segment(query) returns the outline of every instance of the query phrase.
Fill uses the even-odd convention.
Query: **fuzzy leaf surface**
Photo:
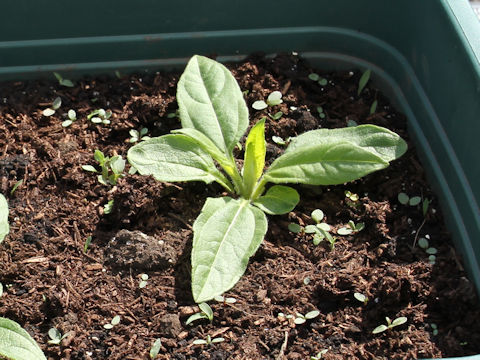
[[[263,239],[267,229],[267,221],[264,213],[251,205],[245,200],[224,197],[222,198],[208,198],[199,216],[193,226],[194,235],[191,259],[192,265],[192,291],[194,299],[197,303],[205,302],[223,293],[233,287],[243,274],[247,266],[249,258],[255,253]]]
[[[1,193],[0,196],[0,243],[4,240],[5,236],[9,233],[8,212],[9,212],[8,208],[8,204],[5,198]]]
[[[38,345],[35,341],[20,325],[13,321],[5,318],[0,318],[0,357],[3,357],[16,360],[46,360],[46,358]]]
[[[187,136],[179,134],[167,135],[144,141],[136,145],[129,149],[127,157],[131,165],[135,167],[141,175],[153,175],[155,179],[166,182],[185,181],[203,181],[207,183],[214,181],[220,181],[224,179],[223,175],[217,170],[210,155],[201,148],[194,140]]]
[[[293,210],[298,203],[300,199],[298,192],[294,189],[290,187],[286,186],[278,185],[274,185],[267,190],[266,194],[258,198],[253,204],[255,205],[268,214],[273,215],[278,215],[285,214]]]
[[[220,63],[202,56],[195,55],[191,58],[178,82],[177,91],[177,98],[182,126],[184,128],[194,128],[205,134],[220,150],[229,155],[248,127],[248,110],[237,82],[228,69]]]

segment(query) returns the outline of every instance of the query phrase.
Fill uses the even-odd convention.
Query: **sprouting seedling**
[[[111,123],[110,119],[112,115],[112,111],[108,110],[106,111],[103,109],[97,109],[93,111],[87,116],[87,119],[96,124],[102,124],[107,125]]]
[[[69,335],[69,333],[68,332],[62,335],[60,331],[56,328],[52,328],[48,331],[48,335],[50,339],[49,341],[48,339],[48,344],[57,345],[59,345],[63,339]]]
[[[359,201],[359,197],[358,194],[350,192],[351,191],[347,190],[345,192],[345,203],[350,207],[354,209],[358,209],[361,205]]]
[[[435,336],[437,336],[439,331],[438,328],[437,324],[433,323],[430,323],[430,326],[432,330],[432,334]]]
[[[316,222],[316,225],[307,225],[304,230],[305,233],[310,234],[314,234],[313,243],[315,246],[321,244],[319,243],[325,239],[327,239],[330,245],[331,250],[333,250],[335,245],[336,239],[330,234],[331,226],[325,222],[323,222],[324,216],[323,211],[319,209],[315,209],[311,214],[312,219]]]
[[[272,141],[278,145],[285,146],[291,141],[291,137],[286,138],[288,139],[283,139],[282,137],[276,136],[272,136]]]
[[[9,232],[9,224],[8,220],[9,210],[7,201],[5,197],[1,194],[0,195],[0,243],[1,243]]]
[[[60,107],[62,103],[62,101],[60,97],[56,97],[52,103],[52,106],[43,110],[43,115],[49,117],[47,116],[52,116]]]
[[[367,84],[370,78],[371,72],[371,70],[370,69],[366,69],[368,70],[364,71],[359,80],[357,92],[357,96],[359,96]]]
[[[92,240],[92,236],[88,236],[85,241],[84,244],[84,249],[83,249],[85,254],[87,253],[88,249],[91,244]]]
[[[74,85],[72,81],[68,79],[63,78],[58,72],[55,72],[53,73],[56,78],[61,86],[70,87],[74,87]]]
[[[220,302],[224,304],[233,304],[237,302],[237,300],[235,298],[231,297],[226,297],[219,295],[217,296],[215,296],[214,299],[215,301]]]
[[[200,312],[194,314],[189,317],[186,322],[186,325],[188,325],[194,321],[201,319],[207,319],[211,322],[212,321],[214,316],[213,311],[209,305],[207,303],[203,302],[198,305],[200,309]]]
[[[416,206],[420,204],[422,200],[421,197],[418,196],[410,197],[405,193],[404,192],[400,192],[397,197],[399,202],[403,205]]]
[[[303,324],[308,320],[310,320],[315,318],[321,313],[317,310],[313,310],[313,311],[308,312],[304,315],[298,312],[296,314],[294,321],[295,324],[299,325]]]
[[[370,107],[369,114],[372,115],[375,113],[377,108],[378,102],[377,100],[374,100]]]
[[[388,317],[386,317],[387,326],[383,324],[378,326],[372,331],[373,334],[377,334],[401,325],[406,323],[408,319],[405,317],[399,317],[393,320],[393,321]]]
[[[322,77],[316,73],[312,73],[308,75],[308,78],[313,81],[317,82],[320,86],[325,86],[328,84],[328,80]]]
[[[105,156],[101,151],[97,149],[94,153],[94,158],[98,163],[101,168],[101,175],[98,175],[98,180],[101,184],[108,185],[116,185],[117,181],[124,176],[123,172],[125,168],[126,161],[121,156],[117,155],[110,157]],[[86,171],[97,173],[99,172],[94,166],[90,165],[82,165],[82,169]]]
[[[358,126],[358,124],[355,120],[349,119],[347,121],[347,127],[354,127]]]
[[[280,104],[283,102],[282,97],[282,93],[279,91],[273,91],[268,97],[266,102],[262,100],[258,100],[256,101],[252,104],[252,108],[256,110],[261,110],[265,109],[269,106],[272,107]]]
[[[130,143],[135,143],[139,141],[142,141],[150,139],[150,137],[145,135],[148,133],[148,129],[146,128],[142,128],[139,130],[131,129],[129,132],[130,136],[131,136],[129,140]]]
[[[173,112],[171,112],[167,114],[167,118],[171,119],[172,118],[176,118],[180,116],[179,111],[178,109]]]
[[[225,341],[225,340],[223,337],[213,338],[212,339],[210,335],[206,335],[208,336],[204,339],[197,339],[193,341],[193,344],[196,345],[211,345],[217,343],[219,343]]]
[[[270,114],[269,112],[268,116],[272,119],[274,120],[278,120],[283,116],[283,112],[281,111],[279,111],[274,114]]]
[[[428,259],[430,264],[434,265],[436,263],[436,259],[437,249],[429,246],[429,241],[424,237],[422,237],[418,239],[418,246],[423,249],[425,253],[429,255]]]
[[[148,274],[143,273],[143,274],[140,275],[139,288],[142,289],[146,287],[147,286],[149,277]]]
[[[121,319],[122,318],[118,315],[115,315],[110,322],[103,325],[104,328],[108,330],[112,329],[112,328],[120,323]]]
[[[366,225],[362,222],[355,224],[356,223],[352,220],[350,220],[347,225],[349,227],[342,227],[337,230],[337,234],[342,235],[350,235],[350,234],[359,232],[363,230],[365,226]]]
[[[10,195],[13,195],[20,185],[21,186],[23,183],[23,179],[21,179],[15,183],[10,192]]]
[[[368,297],[361,293],[355,292],[354,294],[354,298],[359,301],[363,303],[365,305],[367,304],[369,300]]]
[[[114,199],[110,199],[104,206],[103,213],[106,215],[110,214],[113,210],[114,204]]]
[[[247,106],[237,82],[228,69],[215,61],[201,56],[193,56],[177,84],[177,97],[182,127],[170,134],[140,142],[129,149],[127,157],[131,165],[135,167],[141,175],[152,175],[157,180],[166,182],[189,181],[216,182],[235,197],[208,198],[193,226],[193,243],[191,256],[192,272],[192,292],[195,302],[202,303],[222,294],[234,286],[245,271],[250,257],[254,255],[263,240],[268,226],[266,214],[274,215],[285,214],[293,210],[299,200],[299,194],[294,188],[279,184],[298,183],[313,185],[342,184],[384,168],[406,151],[406,143],[396,134],[386,129],[372,125],[364,125],[353,128],[337,129],[318,129],[301,134],[292,140],[284,152],[265,170],[266,159],[265,120],[260,120],[251,128],[245,142],[243,168],[239,169],[234,154],[234,149],[247,130],[249,123]],[[276,103],[282,99],[277,94]]]
[[[326,116],[324,112],[324,110],[322,106],[318,106],[317,109],[318,114],[319,112],[319,117],[322,119],[324,119]]]
[[[328,349],[324,349],[320,351],[315,355],[314,356],[310,356],[310,360],[319,360],[323,359],[323,355],[325,355],[328,351]]]
[[[158,355],[161,349],[162,345],[161,339],[159,338],[157,338],[154,342],[151,348],[149,353],[150,359],[154,360]]]
[[[73,122],[77,120],[76,114],[75,110],[71,109],[70,109],[67,114],[67,119],[62,122],[62,127],[69,127]]]

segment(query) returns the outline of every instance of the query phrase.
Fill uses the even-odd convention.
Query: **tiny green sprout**
[[[196,345],[209,345],[222,342],[226,340],[222,337],[214,338],[212,339],[210,335],[207,335],[206,339],[198,339],[193,341],[193,344]]]
[[[85,254],[86,254],[90,245],[92,240],[92,236],[88,236],[85,241],[84,245],[84,249],[83,249]]]
[[[359,198],[358,194],[350,192],[351,191],[346,190],[345,193],[346,198],[347,198],[352,201],[355,202],[359,200]]]
[[[436,261],[436,256],[434,255],[430,255],[428,258],[429,262],[431,265],[435,265]]]
[[[50,339],[50,340],[46,341],[49,343],[47,344],[55,345],[59,345],[64,338],[69,334],[68,332],[63,335],[61,333],[58,329],[54,328],[52,328],[48,331],[48,335]]]
[[[427,215],[430,203],[430,200],[426,198],[426,199],[423,200],[422,207],[422,211],[424,218]]]
[[[58,72],[55,72],[53,73],[56,78],[61,86],[70,87],[74,87],[74,85],[72,81],[68,79],[63,78]]]
[[[323,359],[323,355],[325,355],[328,351],[328,349],[323,349],[314,356],[310,356],[310,360],[319,360]]]
[[[369,113],[371,115],[373,115],[376,111],[378,103],[378,101],[376,100],[374,100],[370,108]]]
[[[369,70],[368,68],[366,71],[365,70],[359,80],[357,92],[357,96],[359,96],[367,84],[370,78],[371,72],[370,68]]]
[[[111,323],[104,324],[103,327],[108,330],[112,329],[112,328],[120,323],[121,319],[122,318],[118,315],[117,315],[115,316],[114,316],[110,322]]]
[[[159,353],[161,349],[162,344],[160,338],[157,338],[153,344],[151,348],[149,353],[150,357],[152,360],[156,358]]]
[[[120,79],[122,78],[122,75],[120,71],[119,70],[115,70],[115,71],[114,73],[117,78]]]
[[[147,281],[149,278],[148,274],[141,274],[140,277],[139,288],[142,289],[146,287],[148,283]]]
[[[104,155],[101,151],[97,149],[94,153],[94,159],[97,161],[101,168],[101,174],[97,177],[99,182],[104,185],[116,185],[117,181],[124,176],[123,172],[125,168],[126,161],[121,157],[123,156],[116,155],[110,158]],[[82,169],[86,171],[98,173],[97,169],[91,165],[82,165]]]
[[[290,223],[288,226],[288,230],[293,233],[298,233],[302,232],[303,228],[298,224],[294,223]]]
[[[306,234],[315,234],[312,241],[315,246],[319,245],[321,241],[325,239],[329,242],[331,250],[334,250],[336,239],[329,233],[331,230],[331,225],[321,221],[324,219],[324,215],[323,211],[319,209],[315,209],[311,214],[312,219],[316,222],[316,225],[307,225],[304,230]]]
[[[282,95],[280,91],[273,91],[268,97],[266,102],[262,100],[258,100],[256,101],[252,104],[252,108],[256,110],[261,110],[265,109],[269,106],[272,107],[280,104],[283,102],[282,97]]]
[[[111,213],[113,209],[114,204],[114,200],[113,199],[106,202],[108,203],[104,205],[104,209],[103,211],[105,215],[107,215]]]
[[[107,125],[111,123],[110,119],[112,115],[112,111],[108,110],[106,111],[103,109],[97,109],[93,111],[86,118],[95,124],[102,124]]]
[[[186,324],[187,325],[188,325],[194,321],[201,319],[207,319],[211,322],[213,321],[213,317],[214,317],[213,311],[209,305],[207,303],[203,302],[198,305],[201,311],[192,315],[187,319]]]
[[[67,114],[67,119],[62,122],[62,127],[69,127],[73,122],[77,120],[76,114],[75,110],[71,109],[70,109]]]
[[[432,334],[435,336],[437,336],[439,331],[438,330],[438,326],[434,323],[430,323],[430,326],[432,330]]]
[[[282,137],[276,136],[272,136],[272,141],[278,145],[285,146],[291,141],[291,137],[288,137],[288,138],[284,140]]]
[[[348,227],[342,227],[337,230],[337,234],[342,235],[350,235],[350,234],[359,232],[363,230],[365,226],[366,225],[362,222],[355,224],[351,219],[348,223]]]
[[[349,119],[347,121],[347,127],[354,127],[358,126],[358,123],[356,121]]]
[[[52,103],[52,106],[43,110],[43,115],[47,117],[50,116],[52,116],[60,107],[62,103],[62,101],[60,97],[56,97]]]
[[[422,201],[421,197],[418,196],[410,197],[405,193],[404,192],[400,192],[397,197],[399,202],[403,205],[415,206],[419,205]]]
[[[214,299],[215,301],[220,302],[226,304],[233,304],[237,302],[238,301],[234,298],[230,297],[226,297],[219,295],[218,295],[214,297]]]
[[[283,116],[283,112],[281,111],[279,111],[274,114],[268,114],[270,118],[274,120],[278,120]]]
[[[354,294],[354,298],[359,301],[363,303],[365,306],[368,302],[368,297],[361,293],[355,292]]]
[[[315,318],[321,313],[317,310],[314,310],[309,312],[304,315],[300,313],[297,312],[294,321],[295,324],[299,325],[303,324],[308,320],[310,320]]]
[[[18,188],[18,187],[22,185],[23,181],[23,179],[22,179],[18,181],[17,181],[12,188],[10,192],[10,195],[13,195]]]
[[[150,139],[150,137],[145,135],[148,133],[148,129],[146,128],[142,128],[139,130],[131,129],[129,132],[130,136],[131,136],[129,140],[130,143],[135,143],[139,141],[142,141]]]
[[[418,246],[421,248],[426,250],[429,246],[429,243],[427,239],[423,237],[421,237],[418,241]]]
[[[399,317],[393,320],[393,321],[388,317],[386,317],[387,326],[383,324],[378,326],[372,331],[373,334],[377,334],[393,328],[394,327],[399,326],[406,323],[408,318],[404,317]]]
[[[176,110],[176,111],[168,113],[167,116],[167,118],[172,119],[172,118],[176,118],[180,116],[179,109]]]
[[[319,106],[317,108],[317,112],[319,113],[319,117],[322,119],[324,119],[326,116],[324,112],[323,107]]]
[[[308,78],[313,81],[317,82],[320,86],[325,86],[328,84],[328,80],[322,77],[316,73],[312,73],[308,75]]]

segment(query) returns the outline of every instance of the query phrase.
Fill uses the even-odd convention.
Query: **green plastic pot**
[[[480,168],[477,156],[480,130],[480,25],[467,0],[407,0],[395,1],[313,0],[292,2],[288,0],[269,2],[253,0],[235,0],[227,2],[220,0],[163,2],[154,0],[116,0],[67,2],[4,0],[0,14],[0,80],[15,80],[45,77],[53,78],[52,72],[57,71],[68,77],[83,73],[108,73],[149,68],[181,68],[192,54],[217,54],[219,60],[234,60],[256,51],[271,53],[282,51],[296,51],[316,65],[323,67],[372,69],[374,82],[393,99],[409,119],[410,131],[415,139],[430,180],[440,198],[447,223],[473,282],[480,290]],[[480,359],[480,355],[461,359]]]

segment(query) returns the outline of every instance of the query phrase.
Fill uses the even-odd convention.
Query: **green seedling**
[[[376,112],[378,103],[377,99],[376,101],[375,99],[371,105],[369,112],[370,115],[372,115]]]
[[[283,116],[283,112],[281,111],[279,111],[274,114],[270,114],[269,112],[268,116],[272,119],[274,120],[278,120]]]
[[[115,316],[114,316],[110,322],[111,323],[104,324],[103,327],[108,330],[112,329],[112,328],[120,323],[121,319],[122,318],[118,315],[117,315]]]
[[[359,203],[359,198],[358,194],[350,192],[351,191],[346,190],[345,193],[345,203],[350,207],[353,209],[358,209],[361,205],[360,201]]]
[[[288,138],[284,140],[282,137],[276,136],[272,136],[272,141],[278,145],[285,146],[287,146],[290,141],[291,141],[291,137],[288,137]]]
[[[223,337],[213,338],[212,339],[210,335],[206,335],[208,336],[204,339],[198,339],[193,341],[193,344],[196,345],[211,345],[217,343],[219,343],[225,341],[225,340]]]
[[[70,109],[67,114],[67,119],[62,122],[62,127],[69,127],[73,122],[77,120],[76,114],[75,110],[71,109]]]
[[[110,200],[104,206],[103,214],[104,213],[106,215],[110,214],[112,212],[114,204],[114,199]]]
[[[148,274],[141,274],[140,277],[141,280],[139,282],[139,288],[142,289],[146,287],[148,283],[148,281],[147,281],[149,278]]]
[[[49,343],[47,344],[55,345],[59,345],[64,338],[69,334],[68,332],[62,335],[60,331],[56,328],[52,328],[48,331],[48,335],[50,339],[50,340],[46,341]]]
[[[121,157],[123,156],[116,155],[110,158],[104,155],[101,151],[97,149],[94,153],[94,158],[98,163],[101,168],[101,174],[97,177],[99,182],[104,185],[116,185],[117,181],[121,178],[125,176],[123,172],[125,168],[126,161]],[[82,169],[86,171],[98,173],[99,172],[94,166],[90,165],[82,165]]]
[[[303,232],[301,231],[304,231],[304,228],[298,224],[294,223],[290,223],[288,226],[288,230],[293,233],[297,233],[296,234]]]
[[[224,304],[233,304],[237,302],[238,301],[234,298],[230,297],[226,297],[219,295],[217,296],[215,296],[214,299],[215,301],[220,302]]]
[[[152,360],[154,360],[158,355],[161,349],[162,343],[160,338],[157,338],[153,344],[150,350],[149,355]]]
[[[371,71],[372,70],[368,69],[366,71],[365,70],[359,80],[357,92],[357,96],[359,96],[369,81],[371,75]]]
[[[362,222],[355,224],[351,219],[348,223],[348,227],[342,227],[337,230],[337,234],[342,235],[349,235],[353,233],[357,233],[363,230],[365,226],[366,225]]]
[[[58,81],[61,86],[70,87],[74,87],[74,85],[72,81],[68,79],[64,79],[59,73],[55,72],[53,73],[55,77]]]
[[[434,323],[430,323],[430,326],[432,330],[432,334],[435,336],[437,336],[439,331],[438,330],[438,326]]]
[[[393,321],[388,317],[386,317],[387,326],[383,324],[378,326],[372,331],[373,334],[377,334],[401,325],[406,323],[408,318],[404,317],[399,317],[393,320]]]
[[[266,214],[274,215],[285,214],[293,210],[299,200],[299,194],[294,188],[278,184],[297,183],[313,185],[342,184],[387,167],[391,161],[402,155],[406,150],[406,143],[396,134],[386,129],[372,125],[366,125],[343,129],[321,129],[310,131],[294,138],[283,153],[265,170],[266,143],[265,138],[265,121],[260,120],[251,129],[246,139],[243,166],[240,170],[234,157],[234,149],[248,128],[248,109],[240,89],[235,79],[226,67],[205,57],[194,56],[189,62],[178,83],[177,96],[182,127],[170,134],[140,142],[129,149],[127,158],[141,175],[152,175],[156,179],[163,182],[190,181],[217,182],[235,197],[208,198],[193,226],[192,267],[192,292],[195,302],[202,303],[222,294],[234,286],[246,270],[249,258],[254,255],[263,240],[268,227]],[[267,188],[268,183],[275,184]]]
[[[84,246],[84,253],[86,254],[90,245],[92,240],[92,236],[88,236],[85,241]]]
[[[12,188],[10,192],[10,195],[13,195],[20,185],[21,186],[23,183],[23,179],[22,179],[18,181],[17,181]]]
[[[51,107],[44,109],[42,113],[43,113],[44,116],[51,116],[61,107],[62,101],[60,97],[56,97],[53,102]]]
[[[213,320],[213,311],[209,305],[207,303],[203,302],[198,305],[201,311],[197,313],[192,315],[187,319],[186,324],[187,325],[188,325],[194,321],[201,319],[208,319],[211,323]]]
[[[310,320],[315,318],[321,313],[317,310],[315,310],[309,312],[304,315],[300,313],[297,312],[294,321],[294,323],[298,325],[304,324],[307,320]]]
[[[404,192],[400,192],[397,197],[399,202],[403,205],[415,206],[419,205],[422,201],[421,197],[418,196],[410,197],[405,193]]]
[[[328,80],[315,73],[312,73],[308,75],[308,78],[313,81],[317,82],[320,86],[325,86],[328,84]]]
[[[0,195],[0,243],[1,243],[9,232],[9,224],[8,220],[9,210],[7,201],[5,197],[1,194]]]
[[[178,118],[180,115],[178,108],[175,112],[171,112],[167,114],[167,118],[171,119],[174,118]]]
[[[323,355],[325,355],[328,351],[328,349],[323,349],[314,356],[310,356],[310,360],[319,360],[323,359]]]
[[[319,113],[319,117],[322,119],[324,119],[326,116],[324,112],[323,107],[319,106],[317,108],[317,112]]]
[[[252,108],[256,110],[261,110],[265,109],[270,106],[271,107],[281,104],[283,102],[282,97],[282,95],[280,91],[273,91],[268,97],[266,102],[262,100],[258,100],[256,101],[252,104]]]
[[[24,360],[28,359],[43,360],[48,360],[34,339],[30,336],[28,332],[22,328],[19,324],[9,319],[0,317],[0,358],[4,358],[14,360]]]
[[[145,135],[148,133],[148,129],[146,128],[140,128],[142,129],[138,130],[133,129],[129,131],[130,136],[131,136],[129,140],[130,143],[134,143],[150,139],[150,137]]]
[[[363,303],[365,306],[368,302],[368,297],[361,293],[355,292],[354,294],[354,298],[359,301]]]
[[[108,110],[106,111],[103,109],[97,109],[93,111],[86,118],[95,124],[102,124],[107,125],[111,123],[110,119],[112,115],[112,111]]]
[[[335,245],[336,239],[330,234],[331,226],[325,222],[322,222],[324,218],[324,214],[322,210],[316,208],[311,214],[312,219],[316,222],[316,225],[307,225],[304,230],[305,233],[310,234],[314,234],[313,243],[316,247],[319,243],[325,239],[329,242],[331,250],[333,250]]]
[[[354,127],[358,126],[358,123],[354,120],[348,119],[347,122],[347,127]]]

